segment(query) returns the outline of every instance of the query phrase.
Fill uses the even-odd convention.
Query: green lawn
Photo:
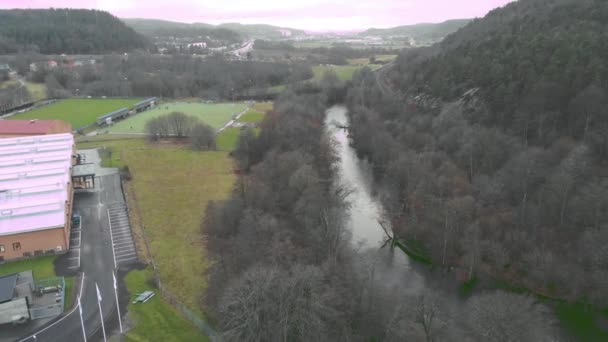
[[[249,111],[239,118],[238,122],[249,123],[255,123],[260,122],[264,119],[265,113],[257,111],[253,109],[250,109]]]
[[[608,320],[608,313],[604,312],[601,312],[594,308],[587,308],[582,304],[558,303],[556,309],[556,313],[560,323],[570,335],[580,341],[608,341],[608,331],[600,329],[597,321],[602,314],[604,320]]]
[[[108,129],[110,132],[129,133],[140,133],[144,132],[146,122],[151,119],[172,112],[182,112],[189,115],[195,116],[204,122],[215,128],[220,128],[227,122],[231,120],[233,116],[245,110],[248,107],[243,103],[224,103],[210,104],[191,102],[193,103],[181,102],[161,104],[152,109],[133,116],[125,120],[116,123]]]
[[[67,99],[58,101],[58,102],[16,115],[10,117],[10,119],[18,119],[22,120],[35,119],[57,119],[67,121],[72,125],[72,129],[76,129],[94,123],[97,117],[124,107],[129,107],[141,100],[132,97],[131,99]]]
[[[31,96],[32,100],[37,101],[44,99],[47,97],[47,91],[46,86],[47,85],[38,83],[26,82],[26,87]]]
[[[362,68],[362,66],[358,65],[348,65],[340,66],[336,65],[328,66],[319,65],[312,67],[314,75],[313,80],[316,81],[320,81],[323,77],[324,73],[329,70],[335,71],[339,79],[343,81],[351,80],[353,76],[354,72]],[[380,65],[368,65],[372,70],[380,67]]]
[[[53,261],[58,256],[43,256],[30,259],[21,260],[19,261],[7,262],[1,265],[0,266],[0,276],[17,273],[29,270],[32,270],[35,281],[49,278],[56,277]],[[74,281],[74,277],[65,277],[66,286],[65,293],[65,308],[69,308],[72,303],[72,293]]]
[[[273,109],[273,102],[256,102],[251,108],[260,112],[264,113],[268,111]]]
[[[153,145],[146,143],[144,139],[132,139],[130,140],[103,141],[79,143],[77,148],[90,148],[96,146],[105,146],[113,150],[112,156],[113,162],[128,165],[133,179],[127,184],[127,195],[131,208],[139,208],[143,225],[150,241],[151,251],[160,272],[164,285],[191,309],[203,315],[199,305],[199,300],[206,287],[206,271],[210,264],[205,255],[205,241],[199,229],[207,204],[211,200],[221,200],[227,198],[231,192],[235,179],[233,172],[233,161],[225,151],[207,152],[190,151],[186,146],[177,146],[170,144]],[[137,202],[132,202],[135,197]]]
[[[128,308],[128,317],[136,325],[125,334],[125,341],[208,341],[208,338],[201,333],[197,328],[184,318],[170,305],[158,293],[146,303],[135,304],[129,303]],[[131,297],[146,290],[156,290],[146,283],[153,272],[148,269],[143,270],[134,270],[128,273],[125,278],[126,285]]]
[[[216,141],[218,149],[222,151],[231,151],[235,148],[238,138],[240,130],[241,129],[233,127],[229,127],[217,135]]]

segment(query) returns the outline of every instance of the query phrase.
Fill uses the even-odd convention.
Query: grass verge
[[[132,139],[98,142],[79,143],[77,148],[90,148],[103,145],[112,149],[112,161],[128,166],[133,179],[128,185],[128,196],[130,208],[138,208],[150,245],[151,252],[157,265],[164,285],[185,305],[203,316],[198,304],[200,294],[204,293],[206,286],[205,272],[210,264],[205,257],[204,238],[201,234],[200,226],[208,201],[225,199],[231,192],[235,179],[232,169],[232,161],[225,151],[203,152],[191,151],[185,147],[168,144],[148,144],[142,139]]]
[[[202,334],[197,328],[185,319],[169,304],[158,293],[146,303],[135,304],[129,303],[128,308],[128,314],[129,320],[134,326],[125,335],[125,341],[208,341],[208,338]],[[125,282],[129,292],[133,296],[138,293],[148,290],[156,290],[148,284],[148,279],[152,276],[152,271],[148,269],[142,270],[134,270],[128,273],[125,278]]]

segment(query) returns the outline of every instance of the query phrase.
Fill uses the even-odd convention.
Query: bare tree
[[[551,317],[546,307],[537,303],[532,297],[499,291],[495,291],[472,297],[467,303],[468,317],[467,324],[476,339],[491,342],[529,341],[531,342],[550,341],[554,334]]]
[[[191,147],[195,150],[213,150],[217,149],[216,142],[215,132],[212,127],[206,124],[202,123],[197,123],[190,129],[189,136]]]

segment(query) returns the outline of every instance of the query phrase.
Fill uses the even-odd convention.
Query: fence
[[[61,297],[60,302],[51,304],[44,306],[40,307],[30,308],[30,315],[32,320],[53,317],[57,316],[63,313],[63,311],[65,300],[65,279],[62,277],[52,277],[54,278],[49,278],[36,282],[35,287],[35,291],[38,291],[39,288],[44,288],[57,286],[61,287],[60,293]]]
[[[194,325],[202,332],[206,335],[213,341],[220,341],[220,337],[214,329],[191,310],[178,300],[171,292],[164,288],[161,281],[160,275],[153,257],[143,223],[141,212],[138,206],[138,202],[135,193],[131,191],[136,207],[136,213],[139,218],[143,240],[150,264],[152,265],[156,285],[162,297],[181,313],[184,317]],[[121,185],[123,196],[125,195],[124,186],[123,182],[121,180]],[[125,199],[127,210],[130,211],[129,202]]]

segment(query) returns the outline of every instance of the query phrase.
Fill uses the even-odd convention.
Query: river
[[[352,234],[351,243],[354,248],[371,257],[375,284],[384,287],[388,290],[398,289],[410,294],[417,294],[422,292],[428,285],[427,275],[424,266],[414,263],[404,253],[397,249],[393,250],[388,246],[381,248],[384,243],[386,236],[378,221],[382,212],[380,202],[373,194],[373,178],[370,165],[364,160],[359,159],[355,150],[349,145],[347,133],[344,129],[337,128],[333,123],[338,123],[344,126],[348,125],[347,109],[343,106],[335,106],[328,109],[326,119],[326,129],[337,143],[336,149],[340,158],[339,171],[341,181],[352,189],[353,193],[348,197],[351,207],[347,217],[347,224]]]
[[[335,106],[328,109],[325,124],[326,129],[336,142],[336,149],[340,158],[339,167],[340,181],[351,188],[354,192],[348,197],[351,207],[347,215],[347,226],[352,234],[351,245],[360,257],[355,264],[359,271],[371,275],[370,288],[371,296],[383,292],[398,301],[401,296],[415,296],[432,293],[444,314],[453,317],[462,317],[467,314],[465,300],[458,293],[459,284],[452,273],[447,273],[440,270],[433,270],[427,266],[413,261],[398,248],[392,249],[388,246],[382,247],[386,238],[384,231],[378,222],[382,212],[382,206],[374,191],[374,183],[371,167],[367,161],[358,158],[355,150],[350,145],[346,130],[336,127],[335,122],[340,126],[348,126],[347,109],[343,106]],[[555,332],[558,337],[563,333],[560,328],[560,332]]]

